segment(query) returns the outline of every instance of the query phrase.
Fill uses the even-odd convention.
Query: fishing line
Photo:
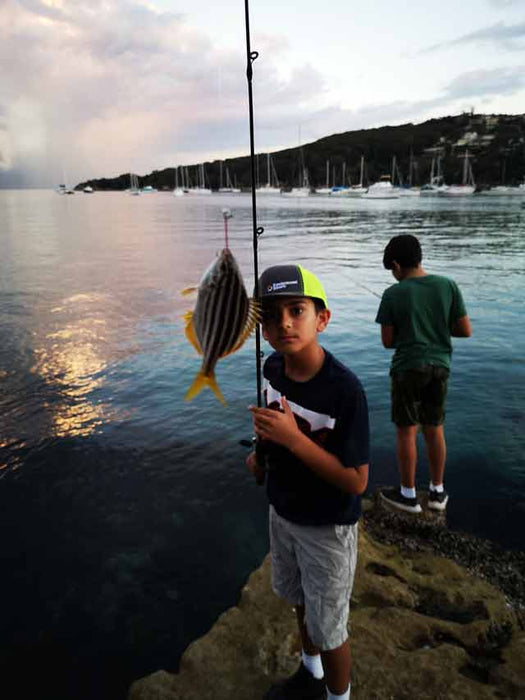
[[[382,295],[376,292],[367,286],[362,283],[353,281],[349,281],[356,286],[360,287],[372,294],[376,297],[380,299],[382,299]]]

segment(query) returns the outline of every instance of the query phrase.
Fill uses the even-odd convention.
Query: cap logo
[[[267,292],[269,293],[273,291],[278,291],[284,289],[286,289],[287,286],[292,285],[296,285],[298,284],[297,280],[289,280],[291,281],[277,282],[273,283],[267,286]]]

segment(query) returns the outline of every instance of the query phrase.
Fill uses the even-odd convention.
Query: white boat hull
[[[451,185],[445,190],[439,191],[437,195],[444,197],[453,197],[470,196],[474,194],[475,190],[475,186],[469,185]]]
[[[521,186],[517,187],[507,186],[499,186],[486,190],[484,190],[478,193],[479,196],[516,196],[525,197],[525,188]]]
[[[294,188],[289,192],[283,192],[281,195],[285,197],[298,198],[310,197],[310,188]]]
[[[416,188],[407,188],[399,187],[401,188],[396,188],[398,193],[400,197],[411,197],[420,196],[421,192],[420,189]]]
[[[346,190],[342,194],[343,196],[348,197],[358,198],[368,193],[368,188],[357,186],[356,187],[352,187]]]
[[[265,186],[256,189],[256,194],[273,195],[279,195],[282,193],[281,192],[280,188],[273,187],[269,186]]]
[[[368,192],[362,194],[361,197],[364,199],[399,199],[399,194],[389,181],[378,181],[368,188]]]

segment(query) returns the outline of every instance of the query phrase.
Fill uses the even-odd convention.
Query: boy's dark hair
[[[413,268],[418,266],[422,259],[422,253],[420,244],[418,240],[415,236],[408,234],[402,234],[392,238],[387,245],[384,251],[383,262],[385,269],[392,270],[394,260],[403,268]]]
[[[314,303],[316,314],[318,314],[325,309],[327,308],[322,300],[315,297],[308,297],[311,298]]]

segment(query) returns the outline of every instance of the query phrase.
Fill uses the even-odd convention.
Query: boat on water
[[[281,192],[282,197],[298,198],[309,197],[311,193],[309,186],[304,186],[302,187],[297,187],[293,188],[289,191]]]
[[[231,179],[229,169],[227,165],[226,170],[225,181],[227,185],[223,186],[223,166],[221,160],[220,165],[220,182],[218,192],[221,193],[240,193],[241,189],[234,186]]]
[[[57,189],[56,190],[57,193],[61,195],[71,195],[75,194],[75,190],[69,187],[68,187],[64,184],[59,184]]]
[[[198,175],[199,185],[196,187],[190,187],[187,193],[194,195],[212,195],[212,190],[206,186],[206,176],[204,166],[204,164],[199,164]]]
[[[396,191],[397,191],[400,197],[418,197],[421,193],[421,188],[413,185],[413,179],[412,175],[414,170],[413,154],[411,150],[410,154],[408,182],[404,183],[397,161],[396,156],[393,157],[392,174],[392,182]],[[396,186],[396,178],[398,183]]]
[[[349,187],[341,186],[335,186],[331,188],[331,195],[334,197],[342,197],[346,196],[350,188]]]
[[[444,181],[441,162],[441,155],[437,155],[437,159],[433,156],[431,166],[431,170],[429,182],[423,185],[420,190],[420,196],[437,196],[441,193],[447,191],[449,187]]]
[[[155,193],[158,191],[157,188],[153,187],[154,186],[147,185],[142,188],[142,193],[145,194],[150,194]]]
[[[182,175],[183,185],[181,188],[179,185],[179,181],[178,176],[179,166],[175,166],[175,186],[172,192],[172,195],[175,196],[179,197],[184,196],[185,193],[184,188],[184,170],[182,170]]]
[[[141,192],[139,185],[138,177],[136,174],[130,173],[130,186],[128,190],[129,195],[134,196],[138,196],[142,193]]]
[[[363,196],[368,192],[369,188],[362,183],[364,183],[365,161],[364,156],[361,156],[360,167],[360,177],[358,185],[352,185],[348,188],[345,188],[343,192],[340,192],[342,196],[358,198]]]
[[[445,190],[437,192],[439,196],[454,197],[470,196],[474,194],[476,186],[472,169],[470,162],[471,157],[466,149],[463,158],[463,169],[462,184],[458,185],[451,185]]]
[[[329,183],[330,167],[330,162],[328,158],[326,161],[326,182],[325,187],[320,187],[315,189],[315,194],[326,195],[331,195],[333,191],[332,186],[331,188]]]
[[[281,189],[279,185],[279,181],[273,161],[270,154],[269,152],[267,155],[267,181],[266,185],[260,186],[256,188],[256,194],[263,194],[267,195],[272,194],[276,195],[281,194]]]
[[[94,192],[94,188],[88,185],[83,188],[83,192],[89,194]]]
[[[293,187],[290,191],[280,193],[285,197],[302,198],[311,196],[311,189],[309,181],[308,171],[304,163],[304,156],[301,149],[300,156],[300,178],[298,187]]]
[[[513,196],[525,197],[525,186],[521,185],[515,186],[510,186],[498,185],[481,191],[476,193],[477,196],[492,196],[490,197],[499,196]]]
[[[392,184],[390,175],[382,175],[379,181],[370,186],[367,192],[362,194],[361,198],[369,200],[370,199],[376,200],[383,199],[381,200],[392,199],[399,199],[399,194]]]

